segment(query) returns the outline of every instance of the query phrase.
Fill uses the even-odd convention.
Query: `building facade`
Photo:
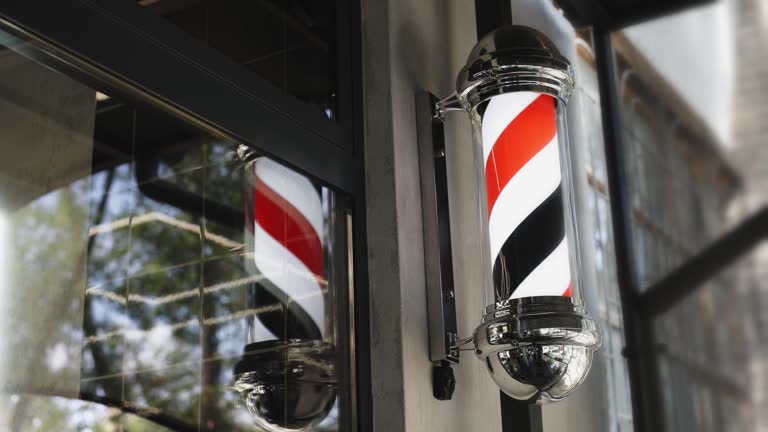
[[[0,430],[180,431],[536,431],[765,430],[765,313],[766,181],[765,126],[756,120],[765,109],[768,62],[757,58],[768,17],[759,0],[705,2],[526,0],[486,1],[447,0],[327,1],[156,0],[58,1],[0,2],[0,280]],[[601,328],[603,346],[594,356],[588,378],[570,398],[557,403],[529,404],[504,395],[471,349],[458,352],[452,396],[437,398],[436,363],[430,354],[429,282],[438,276],[428,270],[422,195],[417,98],[427,92],[440,98],[455,91],[457,74],[480,36],[508,24],[525,25],[545,34],[572,65],[577,82],[566,109],[582,302]],[[471,336],[485,308],[481,202],[470,123],[465,114],[447,114],[442,122],[451,254],[444,258],[451,269],[458,339]],[[725,24],[713,31],[727,49],[716,51],[691,24],[706,19]],[[705,75],[689,64],[733,64]],[[721,122],[709,105],[723,103],[727,119]],[[691,95],[709,90],[715,103]]]

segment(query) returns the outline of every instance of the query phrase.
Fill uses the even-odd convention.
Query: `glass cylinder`
[[[328,194],[304,176],[265,157],[256,157],[245,164],[246,192],[245,238],[246,242],[245,266],[248,274],[255,279],[249,285],[246,302],[251,309],[258,312],[248,317],[247,344],[270,340],[312,340],[333,342],[333,327],[328,275],[333,273],[327,254],[328,238]]]
[[[479,203],[481,218],[480,234],[484,241],[483,259],[488,277],[484,285],[486,305],[505,306],[511,299],[545,296],[578,297],[579,281],[578,247],[567,133],[565,118],[565,103],[554,96],[533,91],[518,91],[495,96],[478,104],[471,110]]]
[[[331,191],[315,184],[306,177],[267,158],[255,155],[249,148],[242,146],[237,150],[245,164],[245,237],[246,251],[243,256],[247,277],[246,304],[246,336],[244,354],[235,367],[233,388],[240,392],[246,406],[257,424],[266,431],[311,431],[328,417],[337,402],[335,297],[334,292],[337,271],[332,255],[336,229],[336,212]]]
[[[565,113],[565,105],[573,89],[574,81],[570,64],[545,35],[529,27],[513,25],[496,29],[477,42],[459,74],[455,93],[437,104],[439,116],[452,109],[467,112],[472,122],[478,188],[477,201],[482,243],[480,262],[484,269],[483,289],[486,303],[485,313],[472,338],[476,354],[484,363],[497,385],[512,398],[537,402],[560,400],[573,393],[587,376],[594,351],[600,347],[601,336],[596,322],[587,315],[580,297],[578,244]]]

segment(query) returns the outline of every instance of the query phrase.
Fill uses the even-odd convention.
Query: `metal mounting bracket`
[[[418,147],[421,185],[422,217],[429,332],[430,358],[439,367],[450,367],[450,363],[459,363],[459,354],[452,258],[444,131],[443,122],[437,118],[435,109],[437,98],[429,92],[423,92],[416,95],[416,105],[418,136]]]

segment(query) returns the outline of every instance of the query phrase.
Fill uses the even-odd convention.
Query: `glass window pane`
[[[626,191],[631,205],[631,223],[638,285],[644,291],[718,239],[767,202],[768,160],[765,143],[768,129],[760,119],[768,104],[768,63],[761,54],[767,49],[765,29],[768,23],[763,2],[750,0],[739,2],[718,1],[711,5],[660,18],[625,29],[612,35],[618,69],[617,74],[621,104],[624,162],[628,178]]]
[[[658,342],[657,357],[659,368],[660,389],[665,424],[669,430],[736,431],[752,430],[767,423],[763,409],[768,367],[765,361],[766,327],[764,290],[765,267],[760,266],[766,252],[764,247],[754,250],[698,287],[694,293],[654,320],[655,331]]]
[[[203,131],[145,103],[98,91],[18,53],[35,47],[2,32],[0,116],[0,276],[0,430],[267,430],[279,427],[338,430],[340,419],[338,379],[337,348],[347,329],[338,328],[336,298],[347,289],[347,202],[341,195],[249,149]]]
[[[746,238],[760,240],[761,232],[745,224],[765,209],[768,202],[768,124],[763,120],[768,106],[768,62],[764,54],[768,48],[768,3],[758,0],[724,1],[655,19],[612,34],[620,99],[623,164],[627,177],[625,193],[632,209],[625,222],[630,225],[633,264],[641,302],[647,306],[644,318],[652,322],[659,394],[647,395],[648,400],[659,402],[667,430],[727,431],[758,430],[768,425],[765,409],[767,329],[764,309],[768,302],[768,286],[765,281],[768,258],[764,242],[750,245],[749,249],[723,241],[730,232],[742,232]],[[663,299],[668,292],[683,294],[683,299],[671,304]],[[703,264],[697,259],[703,252],[714,258]]]
[[[318,112],[330,119],[336,119],[336,83],[338,78],[336,64],[336,4],[335,0],[315,1],[302,0],[289,2],[266,0],[137,0],[138,4],[169,21],[194,37],[233,60],[287,93],[318,107]]]

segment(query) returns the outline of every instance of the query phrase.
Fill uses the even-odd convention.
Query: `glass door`
[[[256,123],[263,129],[216,128],[218,119],[208,119],[187,100],[174,101],[115,75],[90,68],[94,65],[12,25],[0,28],[0,144],[4,157],[0,159],[0,341],[0,429],[57,431],[226,430],[355,430],[354,395],[351,343],[352,231],[355,191],[344,190],[349,180],[339,176],[323,179],[326,168],[351,173],[348,156],[337,158],[327,168],[303,167],[300,150],[328,144],[317,135],[300,146],[290,142],[257,142],[252,138],[285,136],[291,142],[303,129],[290,122]],[[266,155],[278,153],[293,168]],[[205,88],[189,87],[187,92],[207,92]]]

